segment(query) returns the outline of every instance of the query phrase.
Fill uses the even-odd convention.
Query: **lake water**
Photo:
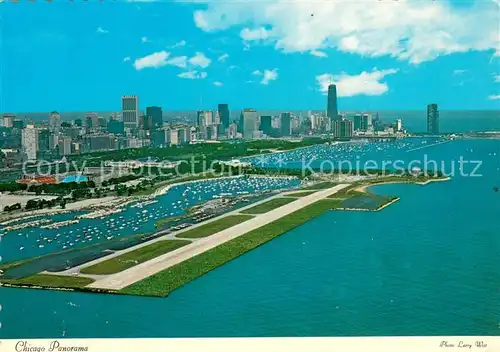
[[[401,196],[399,201],[379,212],[352,212],[330,211],[180,288],[166,299],[5,288],[0,288],[1,320],[0,338],[76,337],[131,337],[314,336],[421,335],[500,335],[500,236],[498,220],[500,215],[500,193],[493,190],[494,186],[500,186],[500,142],[496,140],[458,140],[422,149],[385,147],[371,151],[381,159],[389,154],[405,160],[422,159],[425,153],[430,158],[450,162],[463,156],[468,160],[481,160],[480,177],[464,177],[457,174],[451,181],[431,183],[425,186],[396,184],[372,187],[377,194]],[[465,165],[463,170],[470,173],[474,167]],[[328,159],[330,151],[326,150],[323,157]]]

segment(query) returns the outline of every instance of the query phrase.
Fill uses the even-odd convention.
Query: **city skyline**
[[[346,15],[358,13],[360,4],[317,4],[318,9],[311,8],[311,14],[300,15],[297,3],[293,2],[282,11],[311,30],[311,34],[324,41],[315,41],[283,23],[282,16],[262,18],[258,15],[271,4],[263,4],[253,12],[246,4],[227,6],[219,4],[140,4],[100,5],[99,10],[62,4],[41,7],[26,3],[5,6],[4,26],[5,38],[3,50],[9,54],[4,57],[3,87],[2,112],[71,111],[121,111],[117,97],[126,94],[139,95],[141,107],[160,106],[166,111],[207,109],[223,101],[238,110],[250,106],[260,110],[267,107],[290,110],[323,109],[326,87],[331,83],[337,84],[340,110],[421,110],[431,101],[437,102],[442,110],[494,110],[500,108],[498,61],[500,57],[494,3],[476,1],[465,7],[447,2],[428,4],[406,3],[398,7],[374,3],[374,17],[353,22],[351,35],[342,37],[335,26],[326,26],[326,18],[337,10]],[[408,24],[408,33],[402,33],[402,27],[397,23],[389,21],[378,27],[373,24],[379,13],[388,12],[395,17],[423,13],[424,17]],[[451,38],[437,38],[423,46],[426,32],[454,33]],[[458,29],[472,23],[482,23],[474,33],[465,35]],[[366,40],[385,37],[385,44],[378,51]],[[128,24],[148,22],[148,27],[122,26],[124,18]],[[21,13],[27,25],[18,27],[16,20]],[[366,38],[357,37],[355,29],[366,34]],[[425,33],[416,32],[417,27],[427,29]],[[55,82],[47,90],[46,82]]]

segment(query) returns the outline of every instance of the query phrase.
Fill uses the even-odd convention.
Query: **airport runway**
[[[308,196],[302,197],[292,202],[234,226],[180,248],[118,273],[106,276],[86,286],[90,288],[98,288],[114,290],[118,290],[123,288],[175,265],[233,239],[253,230],[268,224],[317,201],[326,198],[350,185],[348,184],[340,184],[331,188],[318,191]]]

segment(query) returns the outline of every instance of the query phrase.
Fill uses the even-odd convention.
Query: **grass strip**
[[[328,210],[338,207],[339,202],[334,200],[324,199],[307,206],[273,222],[256,229],[207,251],[124,288],[119,291],[120,293],[136,295],[166,296],[172,291],[193,280],[218,267],[294,228],[304,223]]]
[[[297,199],[291,198],[275,198],[265,202],[257,205],[248,209],[242,211],[239,213],[246,214],[260,214],[265,213],[285,205],[292,202],[296,200]]]
[[[206,237],[226,229],[243,222],[253,218],[253,216],[247,215],[229,215],[220,219],[200,226],[178,234],[175,236],[178,238],[199,238]]]
[[[163,240],[135,250],[82,269],[80,272],[86,274],[104,275],[117,273],[124,270],[179,248],[192,242],[183,240]]]
[[[69,276],[64,276],[41,274],[36,274],[31,276],[30,276],[19,279],[6,279],[0,280],[2,283],[6,283],[16,285],[29,285],[45,287],[66,288],[81,288],[94,282],[94,280],[90,278],[83,277]]]
[[[317,191],[306,191],[302,192],[296,192],[288,194],[285,194],[282,196],[287,197],[302,197],[310,195],[316,192]]]

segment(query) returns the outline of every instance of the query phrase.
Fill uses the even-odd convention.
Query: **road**
[[[118,273],[110,275],[97,280],[88,286],[90,288],[98,288],[114,290],[118,290],[123,288],[175,265],[242,235],[279,219],[287,215],[305,207],[317,201],[326,198],[350,185],[348,184],[340,184],[331,188],[318,191],[308,196],[302,197],[292,202],[239,224],[197,241],[173,251],[162,255]]]

